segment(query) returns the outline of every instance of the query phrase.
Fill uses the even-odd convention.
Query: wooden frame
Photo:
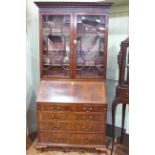
[[[61,12],[58,13],[54,12],[50,11],[52,12],[42,11],[40,11],[40,16],[39,20],[40,18],[39,22],[40,36],[39,34],[40,40],[40,78],[43,79],[47,77],[45,76],[43,76],[43,72],[42,67],[43,69],[43,64],[42,59],[43,61],[42,54],[43,54],[42,51],[43,51],[42,48],[42,16],[45,15],[69,15],[70,17],[70,21],[71,19],[71,13],[67,13]],[[70,36],[72,36],[71,31],[72,27],[71,29],[71,24],[70,27]],[[71,52],[70,53],[70,59],[72,59]],[[48,80],[49,79],[54,77],[49,77],[47,75]],[[71,48],[72,46],[70,46],[70,51],[73,50]],[[72,77],[71,71],[70,73],[70,77]],[[70,63],[70,68],[72,65],[71,64],[71,60]],[[70,40],[70,45],[71,45],[71,38]],[[60,77],[55,77],[58,78]],[[65,78],[67,77],[62,77]]]
[[[105,24],[106,22],[105,27],[105,31],[104,33],[105,37],[103,37],[107,39],[105,39],[104,48],[104,61],[103,59],[104,65],[103,65],[104,67],[103,78],[101,79],[106,80],[106,74],[107,58],[107,46],[108,40],[107,42],[108,34],[108,15],[104,13],[100,14],[102,13],[98,13],[91,11],[91,13],[86,11],[85,12],[75,13],[74,14],[74,20],[75,18],[74,23],[74,40],[76,39],[77,33],[77,16],[80,15],[92,15],[105,16]],[[74,74],[76,78],[76,46],[74,46],[74,53],[73,51],[74,55],[74,69],[75,73]],[[97,78],[87,78],[90,79],[94,80]],[[78,78],[81,79],[88,79],[86,78]]]
[[[35,3],[39,8],[39,20],[40,40],[40,77],[42,80],[47,79],[78,79],[82,80],[86,79],[91,80],[106,80],[106,74],[107,54],[108,34],[108,13],[109,9],[112,4],[113,3],[108,3],[98,2],[100,3],[94,2],[89,3],[85,2],[80,3],[76,2],[75,3],[67,2],[35,2]],[[104,45],[104,56],[103,60],[104,64],[103,65],[104,67],[103,76],[102,78],[84,77],[77,78],[76,75],[76,46],[74,43],[74,41],[76,37],[76,31],[77,25],[76,21],[77,15],[101,15],[105,16],[105,20]],[[43,75],[43,69],[42,71],[43,66],[42,49],[42,15],[69,15],[70,17],[70,76],[68,77],[52,77]],[[95,9],[92,11],[91,7]],[[85,8],[85,12],[84,10],[83,8]]]

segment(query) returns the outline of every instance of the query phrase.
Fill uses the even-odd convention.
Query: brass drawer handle
[[[90,120],[94,119],[93,118],[93,116],[88,116],[90,117],[83,116],[82,119],[87,120],[85,119]]]
[[[93,116],[89,116],[89,119],[92,120],[93,118]]]
[[[84,143],[90,143],[92,139],[90,138],[85,138],[84,141]]]
[[[61,127],[59,126],[53,126],[52,129],[59,129]]]
[[[56,142],[64,142],[64,138],[54,138],[53,141]]]
[[[52,106],[51,109],[53,111],[59,111],[60,109],[60,107],[56,107]]]
[[[89,110],[92,111],[93,109],[93,107],[90,107]]]
[[[84,140],[85,143],[89,143],[89,140]]]
[[[53,106],[52,105],[51,110],[54,110],[56,108]]]
[[[86,127],[87,126],[83,126],[82,129],[86,131],[90,131],[88,130],[92,129],[92,126]]]
[[[83,109],[85,112],[89,112],[93,111],[93,107],[89,107],[89,108],[84,107]]]
[[[55,111],[59,111],[60,109],[60,107],[55,108]]]
[[[85,107],[83,107],[84,112],[86,110],[88,109]]]

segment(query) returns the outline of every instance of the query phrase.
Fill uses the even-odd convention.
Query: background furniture
[[[29,137],[28,132],[28,128],[26,128],[26,149],[30,148],[29,147]]]
[[[40,75],[41,81],[37,99],[38,123],[38,139],[37,148],[56,147],[94,148],[102,152],[106,152],[105,141],[105,134],[107,106],[107,102],[105,90],[107,55],[108,25],[108,14],[111,4],[112,3],[94,2],[89,3],[83,2],[39,2],[35,2],[39,9],[40,29]]]
[[[122,128],[121,132],[122,136],[120,140],[118,141],[123,142],[124,132],[124,127],[125,115],[126,105],[129,104],[129,38],[128,38],[121,42],[121,49],[118,56],[119,72],[119,83],[117,87],[116,88],[116,96],[114,100],[113,99],[112,108],[112,126],[113,140],[111,154],[112,154],[114,148],[115,134],[115,121],[116,109],[118,104],[122,104],[123,108],[122,109]]]

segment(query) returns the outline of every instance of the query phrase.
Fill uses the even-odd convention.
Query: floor
[[[47,149],[43,151],[42,152],[36,149],[35,147],[36,137],[34,136],[29,139],[29,143],[30,145],[28,149],[27,150],[26,155],[100,155],[100,153],[95,152],[91,151],[91,153],[88,149],[87,151],[83,150],[71,150],[71,151],[59,149],[54,148],[53,150],[49,149],[47,151]],[[113,155],[129,155],[129,150],[125,147],[119,144],[115,145],[115,146]],[[111,139],[110,137],[106,137],[106,143],[108,150],[108,155],[110,155],[111,149]]]

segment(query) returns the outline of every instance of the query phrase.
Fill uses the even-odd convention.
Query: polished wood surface
[[[88,103],[90,104],[95,103],[102,104],[106,104],[107,100],[106,96],[105,85],[106,84],[101,81],[99,82],[87,81],[75,81],[71,80],[73,81],[41,81],[38,94],[37,101],[38,102],[43,102],[62,103]],[[86,110],[88,109],[86,106]]]
[[[106,111],[106,103],[103,104],[105,105],[98,105],[94,104],[96,105],[91,104],[91,103],[84,106],[82,105],[84,104],[77,103],[79,104],[74,104],[72,107],[71,105],[67,103],[63,104],[62,103],[56,104],[52,103],[52,105],[49,103],[44,104],[44,101],[43,103],[39,102],[41,103],[37,106],[38,110],[48,111],[53,112],[57,111],[66,112],[102,112]]]
[[[72,81],[74,80],[66,81],[61,81],[41,81],[38,95],[37,100],[38,129],[38,141],[37,146],[55,146],[57,143],[59,147],[65,145],[69,146],[76,147],[83,145],[83,147],[92,147],[96,148],[96,146],[103,148],[105,146],[106,120],[107,106],[107,102],[105,88],[105,83],[102,81]]]
[[[40,131],[39,136],[40,143],[41,142],[55,143],[70,144],[81,144],[90,145],[88,144],[96,145],[100,145],[104,144],[104,139],[103,134],[98,134],[94,133],[96,134],[88,133],[71,133],[50,132]]]
[[[103,121],[105,116],[104,114],[106,113],[84,113],[86,112],[80,113],[75,112],[71,113],[66,113],[68,112],[63,113],[58,111],[54,113],[48,112],[41,111],[43,112],[39,113],[38,114],[38,118],[41,120],[52,120],[50,119],[57,120],[64,120],[77,121],[75,120],[79,121],[77,120],[82,121],[90,121],[88,120],[95,121]]]
[[[106,124],[97,123],[93,121],[87,121],[87,125],[85,121],[76,121],[76,123],[72,122],[62,121],[62,120],[58,122],[57,122],[53,120],[51,121],[39,121],[38,124],[39,122],[38,126],[40,130],[46,130],[48,131],[49,130],[65,132],[64,131],[68,132],[66,131],[75,132],[73,131],[77,132],[81,132],[79,131],[85,132],[89,132],[91,133],[98,132],[102,133],[104,131],[105,125]]]

